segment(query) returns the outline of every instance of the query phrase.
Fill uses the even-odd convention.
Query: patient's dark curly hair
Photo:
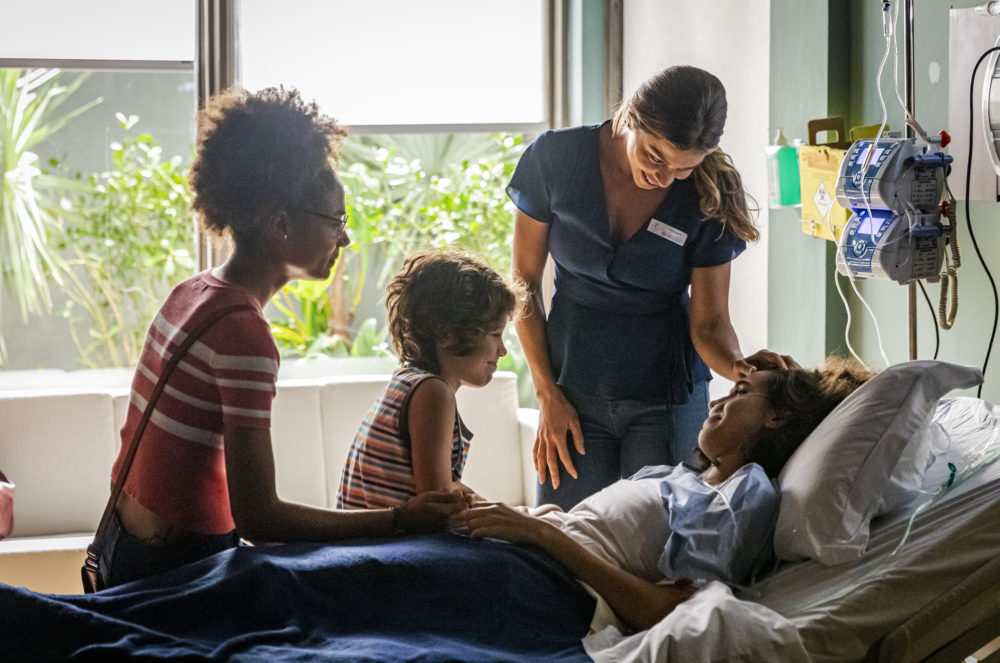
[[[856,362],[838,357],[829,357],[821,369],[769,370],[765,395],[771,407],[786,414],[786,419],[780,427],[761,431],[755,440],[751,440],[752,447],[747,454],[746,463],[758,463],[770,477],[775,478],[796,449],[832,410],[849,395],[876,374],[866,370]],[[698,456],[704,470],[708,467],[709,461],[699,450]]]
[[[488,266],[468,253],[456,250],[418,252],[409,256],[387,287],[386,303],[389,329],[395,351],[401,363],[435,372],[440,372],[437,344],[441,340],[450,353],[460,356],[469,355],[476,349],[482,334],[503,325],[507,320],[518,315],[526,298],[524,286],[516,282],[509,282]]]
[[[229,232],[240,247],[257,247],[262,240],[261,223],[275,213],[286,208],[317,203],[324,193],[331,190],[335,181],[334,169],[346,131],[333,119],[320,113],[315,102],[305,103],[295,88],[267,88],[254,93],[235,87],[211,98],[205,108],[199,112],[197,153],[188,178],[195,197],[191,208],[200,213],[203,227],[214,235],[223,236]]]

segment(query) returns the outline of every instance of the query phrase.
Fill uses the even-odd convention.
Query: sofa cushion
[[[355,434],[369,409],[382,392],[389,379],[386,375],[362,375],[358,376],[330,376],[319,389],[320,415],[322,423],[328,506],[334,507],[343,469]]]
[[[0,395],[0,453],[6,474],[18,486],[14,508],[14,536],[30,536],[95,531],[110,492],[110,468],[114,458],[116,433],[111,397],[108,393],[68,393],[58,394]]]
[[[474,434],[462,481],[486,499],[516,505],[524,504],[523,474],[519,422],[517,417],[518,405],[516,375],[509,372],[497,372],[489,384],[482,388],[462,388],[457,393],[458,408],[465,424]]]
[[[326,467],[320,406],[320,386],[312,381],[287,380],[279,383],[272,409],[272,422],[271,433],[275,467],[277,493],[281,499],[303,503],[313,506],[324,507],[330,503],[326,478]]]

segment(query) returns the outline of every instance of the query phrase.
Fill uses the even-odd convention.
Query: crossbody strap
[[[193,344],[203,333],[220,319],[228,314],[243,310],[258,310],[252,306],[243,304],[223,307],[213,312],[192,331],[177,348],[166,364],[156,384],[133,436],[95,535],[93,542],[88,546],[85,566],[92,569],[96,572],[103,539],[108,528],[126,479],[129,470],[135,456],[140,439],[152,415],[156,403],[174,369]]]

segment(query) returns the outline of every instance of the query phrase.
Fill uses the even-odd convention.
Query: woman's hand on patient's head
[[[734,363],[734,367],[737,374],[743,377],[757,370],[780,370],[797,369],[802,367],[791,356],[787,355],[782,355],[766,349],[762,349],[749,356],[739,359]]]
[[[425,492],[410,499],[398,508],[398,521],[397,526],[403,531],[409,533],[439,531],[448,523],[449,518],[467,507],[467,503],[462,493],[446,490]]]

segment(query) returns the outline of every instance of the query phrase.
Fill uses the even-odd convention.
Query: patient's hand
[[[479,502],[452,518],[452,523],[464,528],[472,538],[492,537],[518,543],[537,544],[543,531],[552,525],[520,510],[501,503]]]

